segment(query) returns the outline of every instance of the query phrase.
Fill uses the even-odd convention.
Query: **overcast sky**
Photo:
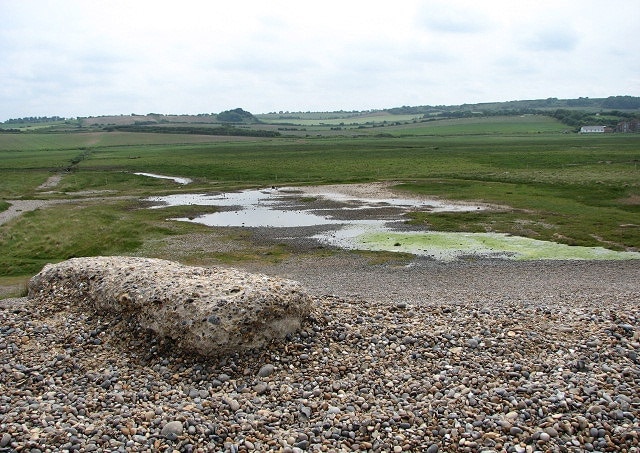
[[[138,113],[215,113],[239,106],[256,114],[274,111],[317,111],[378,109],[406,105],[438,105],[545,98],[606,97],[612,95],[640,95],[640,6],[637,0],[432,0],[361,1],[243,0],[226,1],[100,0],[0,0],[0,120],[28,116],[83,116]]]

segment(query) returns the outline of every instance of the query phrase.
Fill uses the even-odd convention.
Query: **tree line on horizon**
[[[591,109],[624,110],[640,110],[640,97],[632,96],[611,96],[606,98],[596,98],[582,97],[575,99],[559,99],[554,97],[545,99],[531,100],[523,100],[455,105],[417,106],[405,106],[387,109],[390,114],[430,114],[438,112],[445,112],[450,113],[471,111],[472,112],[481,112],[486,114],[490,112],[506,112],[513,110],[520,112],[528,109],[536,111],[545,110],[585,108]]]
[[[606,98],[594,98],[582,97],[575,99],[564,99],[552,98],[533,100],[521,100],[501,102],[454,105],[447,106],[443,105],[404,106],[378,110],[400,115],[422,115],[426,118],[434,118],[442,117],[457,118],[482,115],[491,116],[530,114],[546,114],[554,117],[566,124],[572,126],[580,126],[592,113],[580,113],[579,109],[598,110],[611,110],[613,115],[623,118],[637,118],[640,112],[629,112],[629,110],[640,110],[640,97],[624,95],[626,96],[610,96]],[[208,115],[216,118],[218,122],[230,124],[238,123],[249,124],[254,124],[262,122],[251,113],[241,108],[238,108]],[[58,116],[30,116],[19,118],[12,118],[2,122],[7,125],[28,124],[37,124],[67,121],[71,119]],[[136,115],[137,116],[163,116],[158,114]],[[363,112],[353,111],[354,115]],[[136,125],[142,125],[142,122],[136,122]]]

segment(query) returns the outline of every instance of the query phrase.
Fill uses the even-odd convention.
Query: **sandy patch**
[[[383,198],[404,198],[407,194],[397,190],[391,189],[395,183],[389,182],[377,182],[375,183],[347,184],[341,184],[313,186],[296,187],[307,195],[320,195],[329,192],[337,193],[358,198],[372,198],[376,199]],[[418,198],[418,195],[412,196],[414,198]]]
[[[61,182],[63,175],[59,174],[57,174],[48,178],[44,183],[37,187],[37,190],[43,190],[50,189],[55,187]]]
[[[469,202],[454,201],[431,195],[420,194],[403,191],[393,188],[398,182],[376,182],[372,183],[344,184],[296,187],[296,189],[302,191],[305,195],[318,196],[329,193],[334,193],[359,199],[370,200],[387,200],[391,199],[412,200],[425,203],[431,201],[444,202],[448,205],[453,206],[480,206],[484,209],[504,209],[505,207],[478,202],[469,203]]]
[[[619,200],[621,203],[629,205],[640,205],[640,195],[631,195],[631,196]]]

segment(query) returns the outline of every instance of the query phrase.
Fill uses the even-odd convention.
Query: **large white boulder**
[[[244,349],[260,347],[272,339],[280,338],[299,329],[302,321],[311,311],[312,299],[297,282],[233,269],[213,267],[192,267],[165,260],[134,257],[115,256],[76,258],[59,263],[46,265],[29,283],[29,298],[65,298],[68,302],[82,304],[95,311],[116,313],[128,317],[141,327],[154,331],[158,336],[171,338],[180,348],[204,355],[217,355]]]

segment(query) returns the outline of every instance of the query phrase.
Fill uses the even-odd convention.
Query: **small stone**
[[[544,429],[544,432],[551,436],[552,437],[558,437],[559,435],[558,431],[554,428],[552,427],[548,427]]]
[[[311,410],[309,407],[302,405],[300,407],[300,415],[306,419],[307,420],[311,418]]]
[[[161,435],[166,438],[170,440],[174,440],[178,437],[182,435],[183,431],[183,426],[182,422],[178,421],[172,421],[165,424],[161,431]]]
[[[263,394],[267,392],[269,388],[267,384],[263,382],[258,382],[253,388],[254,392],[258,395],[259,395]]]
[[[4,433],[2,436],[1,440],[0,438],[0,447],[4,448],[5,447],[9,445],[12,439],[12,437],[9,433]]]
[[[508,421],[512,422],[518,418],[518,413],[514,411],[513,411],[506,413],[505,417]]]
[[[547,442],[550,440],[551,436],[546,432],[541,432],[539,435],[539,439],[543,441],[543,442]]]
[[[427,448],[426,453],[438,453],[439,449],[438,445],[436,444],[432,444]]]
[[[235,412],[239,410],[240,409],[240,405],[238,401],[232,398],[230,398],[226,397],[222,399],[223,402],[228,405],[231,410],[231,411]]]
[[[270,364],[264,364],[260,369],[258,373],[259,378],[260,377],[267,377],[271,375],[275,370],[275,369],[274,365]]]
[[[630,333],[634,331],[634,326],[631,325],[626,323],[624,323],[619,325],[619,327],[623,329],[626,333]]]
[[[502,421],[498,421],[498,424],[503,428],[501,429],[505,432],[509,432],[512,427],[512,424],[509,422],[505,420],[500,420]]]

